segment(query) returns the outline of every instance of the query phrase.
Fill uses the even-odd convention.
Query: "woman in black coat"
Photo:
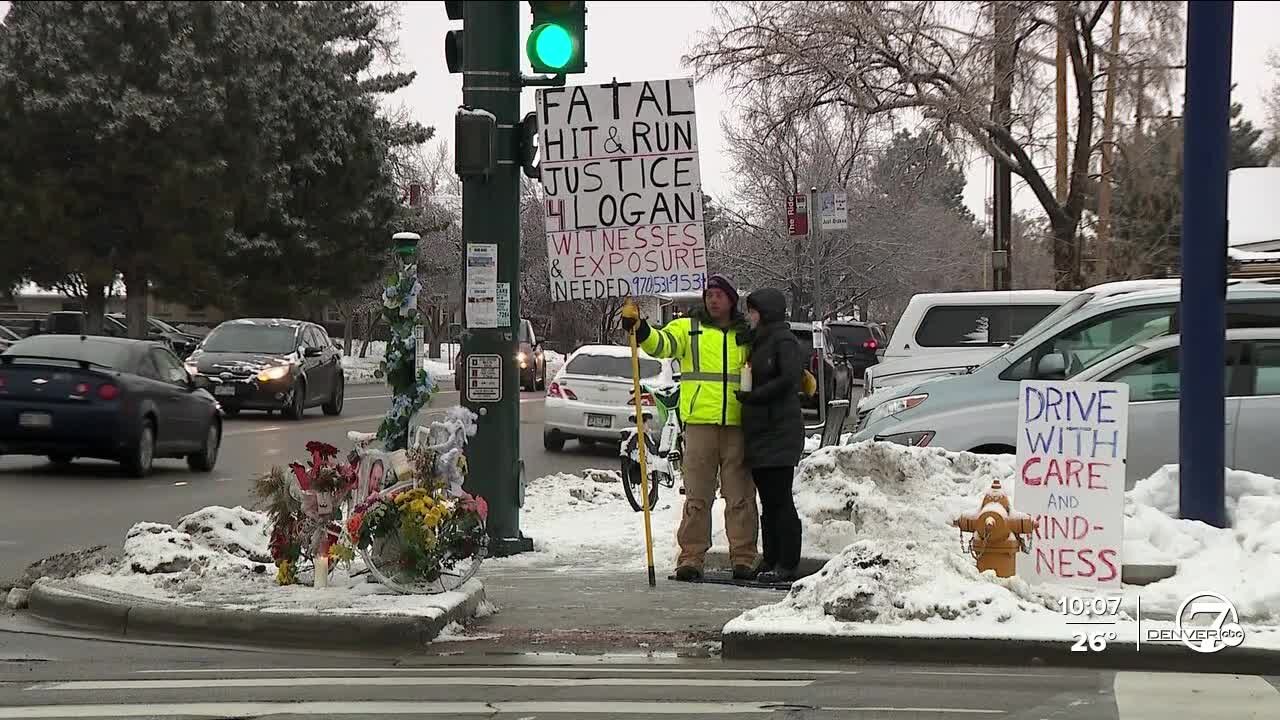
[[[752,383],[749,391],[739,390],[738,397],[743,404],[742,422],[745,444],[744,460],[751,470],[761,501],[763,558],[758,579],[763,582],[782,582],[795,579],[801,554],[801,526],[792,495],[794,473],[803,453],[804,427],[800,396],[804,368],[801,348],[786,320],[786,299],[781,291],[770,287],[752,292],[746,300],[748,315],[754,329],[750,357]]]

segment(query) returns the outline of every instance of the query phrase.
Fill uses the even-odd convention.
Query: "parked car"
[[[1000,346],[989,345],[936,353],[927,353],[883,360],[864,375],[863,401],[885,388],[908,383],[918,383],[933,377],[963,373],[1007,349],[1017,339],[1011,338]],[[1178,286],[1178,279],[1154,279],[1108,283],[1092,287],[1075,295],[1022,333],[1019,337],[1032,334],[1083,307],[1087,303],[1116,295],[1162,287]]]
[[[548,386],[544,409],[544,448],[550,451],[562,451],[567,440],[576,439],[588,446],[598,441],[619,442],[628,427],[634,412],[632,356],[630,348],[610,345],[588,345],[575,350]],[[642,382],[652,387],[678,384],[676,365],[673,361],[652,358],[641,351],[639,364]],[[653,405],[653,399],[647,397],[646,404]]]
[[[308,408],[320,406],[326,415],[336,416],[341,414],[344,402],[345,383],[341,351],[332,341],[324,328],[313,323],[288,319],[236,319],[219,324],[186,360],[187,368],[193,375],[221,380],[214,392],[226,414],[234,416],[243,410],[281,411],[288,419],[301,420]]]
[[[185,458],[192,471],[208,472],[215,468],[222,436],[222,421],[217,402],[206,390],[215,383],[190,377],[177,357],[165,345],[152,341],[73,335],[36,335],[13,344],[0,357],[0,454],[47,455],[53,463],[69,463],[80,457],[119,461],[129,475],[140,478],[150,473],[155,458]]]
[[[163,343],[181,357],[185,357],[199,344],[199,338],[181,332],[169,325],[153,318],[148,318],[148,339]],[[48,314],[43,327],[45,332],[73,335],[86,334],[87,316],[83,311],[56,311]],[[129,334],[126,314],[110,313],[103,317],[103,335],[110,337],[128,338]]]
[[[907,357],[958,351],[981,351],[1015,341],[1027,330],[1057,308],[1077,295],[1075,291],[1033,290],[924,293],[913,296],[902,314],[888,343],[882,360],[886,362]]]
[[[1004,352],[966,374],[942,377],[892,388],[860,408],[857,429],[849,443],[875,439],[920,446],[926,445],[983,453],[1015,453],[1016,418],[1008,422],[996,409],[1016,400],[1021,380],[1053,380],[1090,377],[1084,373],[1124,349],[1178,332],[1179,288],[1165,288],[1125,294],[1091,303],[1034,335],[1028,335]],[[1227,329],[1280,328],[1280,286],[1246,282],[1227,286]]]
[[[826,324],[833,342],[833,355],[848,363],[857,378],[863,378],[868,368],[877,364],[887,345],[887,339],[883,330],[878,324],[865,322],[849,321],[831,321]]]
[[[149,336],[153,339],[164,339],[179,357],[185,358],[198,346],[202,339],[201,337],[184,332],[169,324],[153,317],[148,317]],[[116,323],[115,328],[116,332],[124,331],[122,336],[127,336],[127,316],[122,313],[113,313],[105,316]]]
[[[1066,378],[1078,382],[1120,382],[1129,385],[1128,452],[1126,462],[1126,488],[1179,459],[1180,335],[1161,335],[1117,350]],[[1226,465],[1235,469],[1261,473],[1273,471],[1280,463],[1280,446],[1275,441],[1275,428],[1280,426],[1280,328],[1229,330],[1224,377],[1226,392]],[[907,421],[913,427],[928,428],[928,445],[955,448],[991,443],[994,438],[1011,447],[1016,447],[1018,400],[1016,388],[1013,396],[984,404],[980,412],[953,406],[949,410],[934,408]],[[1063,354],[1045,356],[1050,364],[1070,362]]]
[[[789,325],[792,332],[798,339],[803,357],[808,357],[807,369],[814,375],[815,379],[820,379],[825,387],[823,396],[829,401],[834,397],[836,390],[836,364],[833,352],[834,338],[830,327],[824,327],[822,335],[825,341],[821,349],[815,348],[813,324],[809,322],[790,322]],[[813,396],[802,396],[802,406],[807,409],[818,409],[821,398],[818,393]]]

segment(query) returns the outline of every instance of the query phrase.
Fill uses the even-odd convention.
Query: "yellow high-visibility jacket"
[[[746,323],[739,320],[725,331],[695,316],[676,319],[661,328],[651,328],[649,335],[639,345],[652,357],[679,360],[681,368],[680,411],[682,421],[687,424],[737,426],[741,425],[741,406],[735,394],[739,387],[742,367],[749,359],[749,345],[739,343],[740,337],[745,343]]]

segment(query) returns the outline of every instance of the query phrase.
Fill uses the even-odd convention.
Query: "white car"
[[[544,416],[544,447],[550,451],[562,451],[567,440],[575,439],[587,446],[599,441],[619,442],[627,429],[634,426],[630,419],[634,414],[633,399],[632,359],[630,347],[609,345],[586,345],[575,351],[547,387]],[[673,361],[653,358],[640,351],[640,365],[641,383],[651,386],[672,386],[679,382],[677,366]],[[644,398],[646,404],[653,404],[652,398]]]

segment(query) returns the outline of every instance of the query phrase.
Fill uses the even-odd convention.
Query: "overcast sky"
[[[665,79],[690,76],[679,61],[699,32],[712,26],[711,2],[594,2],[588,3],[587,72],[570,78],[571,85],[609,82],[614,76],[621,80]],[[442,1],[404,2],[401,21],[401,62],[405,68],[418,71],[416,83],[396,94],[390,103],[407,106],[419,121],[436,129],[436,136],[452,144],[454,111],[461,100],[461,75],[448,73],[444,60],[444,33],[462,24],[448,20]],[[1280,46],[1274,30],[1280,27],[1280,2],[1235,2],[1233,80],[1238,86],[1234,97],[1245,105],[1245,114],[1259,124],[1265,120],[1262,98],[1273,81],[1265,62],[1269,51]],[[701,170],[705,190],[715,197],[723,197],[732,190],[729,160],[724,150],[720,121],[729,108],[721,87],[701,82],[696,93]],[[978,217],[984,217],[990,172],[988,163],[980,159],[969,165],[966,201]],[[1028,192],[1020,192],[1017,205],[1023,208],[1037,207]],[[523,109],[533,109],[534,89],[524,92]],[[521,23],[526,32],[530,17],[523,1]],[[0,14],[7,12],[9,3],[0,1]]]

